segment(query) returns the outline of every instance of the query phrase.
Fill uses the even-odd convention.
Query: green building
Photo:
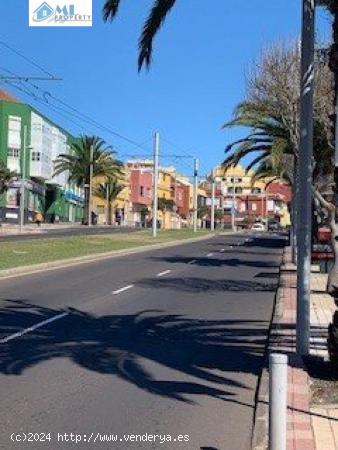
[[[83,189],[68,184],[66,173],[53,177],[54,161],[59,154],[69,153],[72,142],[76,141],[76,138],[30,106],[19,101],[4,91],[0,91],[0,157],[16,175],[12,180],[7,191],[0,196],[0,221],[18,223],[20,215],[20,190],[23,182],[25,185],[25,223],[34,222],[34,216],[37,212],[41,212],[46,222],[52,222],[56,221],[71,222],[81,221],[83,216]]]

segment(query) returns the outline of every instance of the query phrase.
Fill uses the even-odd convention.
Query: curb
[[[283,287],[281,283],[281,271],[285,263],[285,248],[283,249],[282,261],[279,267],[279,280],[272,314],[264,356],[264,366],[261,375],[258,381],[258,385],[256,393],[256,400],[254,416],[254,424],[251,443],[252,450],[266,450],[268,446],[269,418],[269,381],[268,360],[268,356],[272,347],[276,341],[276,331],[278,328],[278,324],[283,312],[283,300],[281,296],[281,288]]]
[[[37,264],[36,265],[24,266],[10,269],[0,270],[0,281],[6,279],[54,270],[61,269],[69,267],[98,261],[106,259],[110,259],[154,250],[196,242],[213,238],[217,234],[211,233],[207,235],[198,237],[172,241],[135,247],[130,249],[124,249],[84,256]],[[229,232],[231,233],[223,233],[217,235],[226,235],[228,236],[235,233]]]

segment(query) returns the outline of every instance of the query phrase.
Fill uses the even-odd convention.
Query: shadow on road
[[[56,358],[67,358],[82,367],[97,373],[113,375],[131,383],[150,393],[193,404],[190,394],[208,396],[236,403],[235,392],[236,388],[249,389],[238,380],[237,372],[260,374],[268,324],[264,321],[199,320],[177,315],[166,315],[159,311],[150,310],[130,315],[108,315],[100,317],[73,309],[68,309],[69,315],[62,319],[6,343],[0,344],[0,372],[6,375],[21,375],[27,369],[41,362]],[[0,332],[3,337],[19,332],[23,329],[57,315],[62,311],[34,305],[22,300],[5,300],[5,306],[0,311]],[[171,379],[156,379],[149,367],[149,361],[178,372],[185,381],[177,381],[177,374]]]
[[[234,292],[252,292],[256,291],[261,292],[276,291],[276,283],[259,282],[247,280],[210,279],[197,277],[171,277],[169,278],[149,278],[138,282],[138,286],[154,289],[155,288],[162,288],[184,292],[197,293],[206,292],[210,293],[223,291]]]
[[[237,267],[239,266],[263,268],[278,268],[279,265],[272,263],[259,260],[251,260],[236,258],[230,258],[226,259],[211,257],[195,257],[192,256],[184,257],[177,255],[178,256],[158,257],[152,257],[151,260],[163,261],[171,263],[184,263],[188,264],[194,258],[194,265],[205,267]]]

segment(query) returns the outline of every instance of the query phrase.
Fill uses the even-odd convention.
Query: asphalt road
[[[35,239],[48,238],[59,238],[75,236],[82,236],[103,234],[122,233],[128,233],[141,230],[134,227],[120,227],[96,226],[90,227],[86,226],[80,227],[74,227],[55,229],[42,228],[36,233],[28,233],[18,234],[0,235],[0,242],[18,241],[22,241]]]
[[[1,373],[0,391],[1,399],[0,448],[10,449],[137,449],[246,450],[250,448],[255,392],[263,361],[263,355],[273,304],[284,241],[276,236],[254,237],[237,235],[217,237],[203,241],[59,270],[0,281],[1,299],[0,329]],[[24,438],[23,431],[33,443],[12,442],[10,438]],[[116,442],[102,442],[103,435],[118,435]],[[157,435],[152,442],[144,442],[150,435]],[[79,443],[64,441],[82,438]],[[42,444],[34,440],[48,438]]]

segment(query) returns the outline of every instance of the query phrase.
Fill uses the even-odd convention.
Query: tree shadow
[[[0,311],[0,331],[2,340],[0,344],[0,370],[2,374],[20,376],[27,369],[45,361],[57,358],[67,358],[79,366],[96,373],[113,375],[133,384],[144,390],[153,394],[184,402],[193,403],[190,395],[209,396],[226,401],[236,401],[235,396],[236,388],[249,389],[246,385],[239,381],[236,372],[249,373],[258,375],[261,371],[267,334],[268,322],[262,321],[201,320],[179,315],[167,315],[155,310],[143,311],[136,314],[96,316],[87,312],[71,309],[61,311],[32,304],[24,300],[4,300],[5,305]],[[180,373],[184,380],[157,379],[149,368],[149,361]],[[47,325],[4,343],[4,338],[36,324],[49,319],[65,311],[69,314],[57,321]]]
[[[279,264],[274,263],[270,262],[266,262],[261,260],[251,260],[236,258],[229,258],[225,259],[212,257],[197,257],[191,256],[185,257],[178,255],[174,256],[160,257],[151,257],[150,259],[158,261],[164,261],[170,263],[183,263],[187,264],[191,262],[192,258],[194,261],[194,265],[205,267],[238,267],[240,266],[258,268],[278,268]]]
[[[207,292],[211,294],[223,291],[234,292],[270,292],[276,290],[276,283],[270,283],[246,280],[237,280],[215,279],[192,277],[187,277],[183,278],[179,277],[172,277],[168,278],[152,278],[144,279],[138,282],[138,286],[149,288],[163,288],[183,292],[198,293]]]

